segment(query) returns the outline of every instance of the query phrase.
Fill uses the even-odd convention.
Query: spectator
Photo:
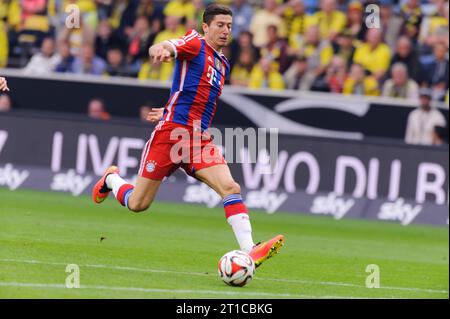
[[[108,59],[107,58],[107,54],[108,50],[112,47],[123,47],[123,43],[119,37],[112,29],[110,24],[108,20],[102,20],[98,27],[97,35],[95,41],[95,45],[96,55],[104,60]]]
[[[384,43],[386,43],[389,48],[394,48],[396,44],[397,39],[401,31],[403,20],[402,18],[394,13],[393,5],[390,0],[381,0],[380,15],[380,19],[382,39]]]
[[[61,61],[61,57],[57,54],[54,53],[55,46],[53,38],[48,37],[44,39],[42,43],[40,52],[36,53],[31,59],[23,71],[26,74],[44,75],[49,74],[54,71],[56,67]]]
[[[422,74],[422,70],[420,62],[418,57],[413,47],[411,40],[406,36],[401,36],[398,40],[396,46],[396,50],[391,62],[391,66],[397,63],[402,63],[406,65],[410,75],[412,79],[419,83],[421,82]]]
[[[280,16],[276,14],[277,4],[276,0],[264,0],[264,8],[259,10],[253,15],[250,26],[250,30],[253,35],[253,42],[254,46],[260,48],[268,44],[267,27],[272,24],[278,28],[279,36],[282,38],[286,37],[286,32],[283,20]]]
[[[325,81],[326,81],[329,91],[335,93],[343,93],[344,84],[347,78],[347,61],[341,56],[334,56],[330,64],[327,69]]]
[[[112,116],[106,111],[105,104],[103,100],[99,98],[95,98],[88,102],[88,116],[93,119],[100,120],[109,120]]]
[[[196,20],[187,20],[185,24],[184,25],[184,29],[182,30],[195,30],[200,33],[202,32],[198,26],[199,26]]]
[[[191,1],[185,0],[171,0],[167,5],[164,10],[164,15],[167,16],[175,16],[181,19],[187,20],[191,19],[195,19],[196,14],[195,10],[195,6],[193,5]]]
[[[365,37],[367,30],[366,24],[364,23],[363,8],[361,2],[355,1],[350,3],[347,9],[347,22],[346,29],[349,31],[345,32],[351,36],[351,37],[356,39],[362,42],[367,38]],[[344,31],[343,29],[340,34]]]
[[[136,19],[133,29],[132,29],[128,36],[127,43],[127,56],[126,61],[131,65],[135,65],[136,68],[140,67],[141,60],[148,58],[148,49],[153,42],[155,36],[152,32],[149,26],[149,22],[145,16],[141,16]]]
[[[72,65],[75,59],[75,57],[71,54],[70,45],[67,41],[62,41],[59,45],[58,49],[58,53],[61,59],[59,64],[56,66],[55,71],[63,73],[68,72],[72,69]]]
[[[141,0],[137,1],[133,1],[138,3],[137,4],[135,11],[135,16],[134,18],[142,16],[146,16],[149,20],[150,21],[155,21],[160,20],[161,22],[164,15],[164,14],[161,7],[152,0]],[[175,1],[170,1],[173,2]]]
[[[280,39],[278,35],[278,31],[277,27],[273,25],[269,25],[267,28],[267,36],[268,40],[267,45],[260,50],[262,58],[266,58],[275,62],[278,64],[280,72],[284,73],[289,65],[289,62],[287,52],[287,44],[285,40]]]
[[[361,95],[370,96],[376,96],[380,95],[378,84],[377,80],[372,76],[367,76],[363,66],[358,64],[353,64],[351,67],[349,77],[344,81],[343,92],[345,94]]]
[[[132,72],[125,62],[122,51],[118,48],[110,48],[107,53],[107,65],[106,70],[104,75],[111,76],[120,76],[124,77],[133,76]]]
[[[195,11],[195,15],[194,19],[188,19],[186,20],[185,29],[188,30],[192,30],[192,29],[196,30],[200,33],[202,30],[201,26],[203,22],[203,16],[205,9],[205,5],[204,0],[192,0],[192,4],[194,5]]]
[[[290,46],[297,46],[297,43],[299,43],[308,28],[312,23],[312,17],[306,14],[305,6],[303,0],[289,0],[285,5],[280,7],[281,13],[287,25],[287,30],[289,42]]]
[[[96,34],[96,30],[87,22],[83,15],[83,13],[79,21],[80,24],[79,27],[71,28],[67,28],[64,24],[60,27],[58,35],[58,42],[68,42],[71,50],[71,54],[76,56],[80,54],[84,43],[95,43]],[[86,6],[84,10],[91,10],[93,9]],[[80,11],[81,10],[84,6],[80,7]],[[62,22],[65,23],[65,21]]]
[[[439,30],[446,29],[448,35],[449,21],[449,0],[434,0],[435,8],[434,13],[424,19],[421,25],[420,33],[419,38],[419,42],[429,47],[433,47],[436,41],[436,35],[439,34]]]
[[[400,15],[403,20],[402,27],[402,34],[404,34],[408,37],[412,39],[417,39],[419,35],[420,27],[423,19],[423,15],[421,7],[420,0],[407,0],[401,7],[400,11]]]
[[[233,44],[223,52],[229,59],[232,69],[236,66],[235,77],[225,82],[240,85],[248,84],[255,63],[263,57],[279,64],[278,73],[282,73],[287,87],[296,89],[338,92],[343,91],[343,84],[349,75],[344,73],[355,63],[361,64],[378,80],[380,87],[391,74],[393,65],[404,62],[412,80],[432,89],[434,98],[442,100],[448,92],[448,0],[429,0],[422,2],[415,0],[348,1],[338,0],[264,0],[262,9],[254,14],[249,0],[220,0],[230,5],[234,13]],[[42,37],[52,35],[56,30],[58,47],[56,56],[60,56],[61,61],[56,68],[57,72],[73,72],[75,68],[80,69],[81,51],[85,43],[94,43],[95,55],[108,63],[100,74],[108,74],[112,76],[128,75],[165,82],[170,80],[173,74],[173,64],[148,64],[148,48],[159,35],[158,41],[175,38],[185,34],[185,30],[200,28],[204,5],[212,1],[195,0],[191,1],[117,0],[0,0],[0,67],[22,67],[31,63],[31,58],[39,50],[33,46],[42,43]],[[363,8],[370,3],[378,3],[381,7],[381,30],[367,29]],[[64,28],[67,14],[63,11],[66,4],[78,4],[81,10],[80,28]],[[382,89],[390,87],[388,95],[403,96],[403,86],[395,88],[392,78]],[[88,60],[80,73],[94,74],[91,64]],[[249,53],[243,51],[252,52],[253,62],[247,65]],[[391,60],[389,48],[395,48],[395,54]],[[423,14],[430,12],[431,7],[434,11],[429,17]],[[117,47],[123,51],[123,58],[118,51]],[[257,49],[253,43],[260,43]],[[342,65],[342,58],[347,62]]]
[[[254,58],[253,54],[251,50],[245,50],[240,52],[239,59],[237,63],[234,66],[231,73],[231,84],[237,86],[249,87],[249,80],[254,64]]]
[[[231,45],[231,56],[230,63],[232,68],[235,64],[242,51],[251,51],[254,58],[254,61],[258,61],[260,56],[260,52],[253,45],[253,36],[251,32],[247,31],[243,31],[239,36],[239,38],[234,40]]]
[[[420,92],[420,107],[411,112],[408,117],[405,142],[409,144],[428,145],[432,145],[433,143],[434,126],[446,126],[446,120],[440,111],[431,106],[431,91],[428,89],[422,89]]]
[[[0,94],[0,112],[7,112],[11,110],[12,108],[12,102],[10,96],[6,94]]]
[[[414,80],[410,79],[408,74],[408,70],[405,64],[399,62],[393,65],[391,71],[391,78],[384,83],[383,91],[382,95],[386,97],[401,98],[408,99],[416,101],[419,99],[419,86]]]
[[[310,90],[318,79],[325,75],[326,68],[330,61],[333,55],[332,48],[327,40],[321,40],[318,26],[310,26],[305,35],[305,40],[296,55],[305,56],[307,59],[308,71],[302,79],[301,86],[301,90]]]
[[[254,66],[250,76],[249,83],[249,87],[253,89],[263,89],[267,88],[273,90],[281,90],[285,88],[284,80],[282,76],[279,72],[276,64],[272,63],[270,60],[262,58],[258,64]]]
[[[161,29],[164,16],[162,6],[155,4],[153,0],[116,0],[112,12],[112,14],[109,20],[114,28],[117,28],[117,32],[120,37],[127,38],[131,33],[133,29],[133,26],[137,18],[141,16],[146,16],[151,23],[150,28],[153,34],[157,34]]]
[[[286,84],[286,89],[297,90],[301,90],[301,84],[308,70],[308,65],[307,58],[303,56],[300,56],[295,58],[293,62],[289,68],[284,74],[284,80]]]
[[[44,37],[49,35],[50,31],[50,21],[47,12],[47,0],[20,0],[20,8],[14,8],[14,5],[11,9],[21,10],[16,14],[20,14],[20,23],[17,29],[20,35],[17,39],[23,49],[30,46],[34,48],[41,43]]]
[[[108,18],[110,16],[113,4],[113,0],[95,0],[96,4],[97,12],[98,16],[101,21]]]
[[[181,21],[179,17],[175,16],[167,16],[164,21],[164,23],[165,29],[157,34],[154,40],[154,43],[159,43],[164,41],[178,38],[185,35],[187,30],[181,25]]]
[[[366,42],[359,47],[355,52],[353,62],[357,64],[361,64],[365,69],[371,72],[375,79],[380,80],[384,77],[389,68],[391,57],[391,52],[389,48],[386,44],[382,43],[382,32],[378,29],[369,29],[366,38],[367,38]]]
[[[430,65],[426,66],[427,71],[424,84],[432,89],[433,99],[440,100],[444,100],[445,94],[449,87],[449,70],[448,49],[445,44],[439,43],[434,46],[434,61]]]
[[[338,35],[335,41],[334,40],[331,44],[333,51],[333,56],[338,56],[344,59],[347,67],[348,68],[351,66],[354,56],[356,49],[354,44],[354,40],[353,31],[349,30],[350,29],[346,29]]]
[[[90,44],[84,44],[78,57],[76,57],[72,64],[70,71],[72,73],[80,74],[101,75],[105,72],[106,66],[105,61],[95,55],[93,46]]]
[[[253,8],[248,4],[246,0],[234,0],[232,5],[230,7],[233,13],[233,19],[234,21],[232,31],[232,35],[236,40],[243,31],[248,31],[250,27],[250,23],[253,15]]]
[[[347,22],[345,14],[337,10],[337,0],[320,0],[320,11],[316,12],[313,17],[313,23],[319,27],[321,39],[325,39],[334,40],[338,33],[342,31],[345,27]]]

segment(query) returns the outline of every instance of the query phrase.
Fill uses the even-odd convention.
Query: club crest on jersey
[[[221,59],[215,58],[215,67],[220,73],[220,71],[222,68],[222,64],[220,60]]]
[[[146,171],[149,173],[153,173],[156,169],[156,167],[157,163],[153,161],[150,161],[150,162],[146,164]]]

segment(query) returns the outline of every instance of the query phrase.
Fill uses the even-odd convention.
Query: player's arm
[[[176,59],[182,61],[189,61],[196,57],[200,52],[202,46],[201,37],[195,30],[192,30],[188,32],[187,31],[186,35],[177,39],[168,40],[157,44],[153,46],[149,49],[149,53],[153,61],[167,62]]]
[[[150,47],[149,51],[149,55],[153,63],[160,62],[169,62],[174,58],[176,53],[173,45],[172,45],[167,41],[165,41],[154,45]]]
[[[4,77],[0,77],[0,91],[9,91],[9,88],[8,88],[6,79]]]

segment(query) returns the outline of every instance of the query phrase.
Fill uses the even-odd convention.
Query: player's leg
[[[148,179],[140,176],[137,178],[136,185],[134,186],[128,183],[117,174],[110,174],[106,179],[106,186],[111,189],[117,200],[131,211],[136,212],[142,212],[148,209],[154,200],[162,181]]]
[[[224,164],[214,166],[205,168],[200,170],[195,173],[195,177],[206,184],[218,193],[223,200],[225,214],[227,221],[231,226],[238,242],[241,250],[246,252],[250,252],[254,245],[250,220],[247,209],[242,199],[240,186],[234,180],[229,169],[228,165]]]
[[[147,210],[152,203],[165,176],[170,175],[174,167],[170,160],[170,152],[166,151],[171,147],[165,142],[167,139],[167,133],[162,124],[156,127],[150,139],[146,144],[142,153],[141,162],[137,180],[135,186],[125,181],[119,174],[118,168],[114,166],[107,169],[103,177],[98,181],[93,190],[93,198],[94,202],[99,203],[104,202],[111,190],[119,203],[134,212],[141,212]]]
[[[242,251],[249,253],[258,268],[265,260],[275,255],[284,243],[284,236],[279,235],[267,241],[254,245],[252,237],[252,229],[247,209],[242,199],[240,186],[234,180],[227,164],[222,164],[198,170],[194,176],[209,186],[217,192],[223,199],[225,212],[228,223],[231,225],[236,237]]]
[[[112,166],[107,169],[104,175],[96,184],[93,190],[93,198],[94,202],[99,203],[103,202],[106,199],[110,192],[112,192],[121,205],[126,207],[133,212],[141,212],[147,210],[150,206],[154,199],[161,184],[161,181],[148,179],[140,176],[137,179],[135,186],[124,180],[119,174],[118,167]]]

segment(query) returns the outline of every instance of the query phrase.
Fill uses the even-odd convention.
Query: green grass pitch
[[[88,197],[75,198],[68,195],[28,191],[11,192],[0,188],[0,298],[266,298],[449,298],[449,245],[448,228],[421,226],[404,227],[388,223],[350,220],[335,221],[331,218],[278,213],[273,215],[257,212],[251,214],[255,241],[265,240],[279,233],[286,235],[286,244],[277,256],[269,260],[258,269],[255,278],[248,286],[241,288],[228,287],[218,279],[217,262],[225,252],[238,248],[230,227],[226,222],[222,209],[210,209],[198,206],[163,203],[155,203],[150,212],[139,214],[128,212],[111,198],[101,205],[95,206]],[[80,269],[80,289],[68,289],[65,285],[67,264],[77,264]],[[381,288],[366,288],[366,267],[369,263],[379,265]]]

